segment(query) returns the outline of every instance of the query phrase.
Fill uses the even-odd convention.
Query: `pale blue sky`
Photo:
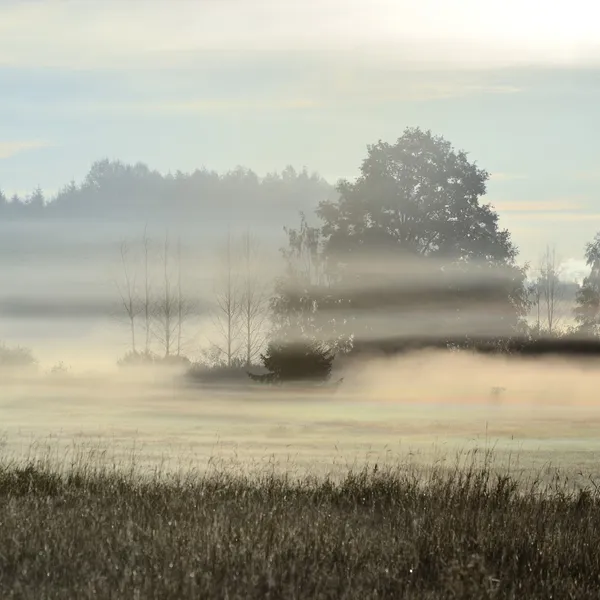
[[[535,261],[547,242],[556,243],[558,255],[574,264],[581,259],[584,244],[600,229],[600,111],[600,45],[596,40],[600,9],[592,2],[547,3],[530,0],[456,0],[424,0],[418,3],[407,0],[324,0],[303,2],[247,0],[105,1],[56,2],[3,0],[0,7],[0,185],[5,192],[26,192],[38,185],[52,192],[73,178],[81,180],[94,160],[105,157],[144,163],[161,171],[188,170],[203,166],[223,171],[242,163],[261,174],[290,165],[316,170],[329,179],[356,175],[369,143],[397,138],[408,125],[429,128],[444,136],[493,174],[488,193],[521,250],[523,259]]]

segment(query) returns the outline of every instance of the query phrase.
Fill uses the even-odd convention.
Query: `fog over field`
[[[62,463],[66,457],[92,458],[109,464],[127,464],[132,456],[145,469],[207,469],[214,461],[254,467],[272,462],[277,470],[324,475],[366,463],[427,465],[446,461],[450,467],[460,452],[494,451],[496,464],[518,476],[542,474],[550,478],[555,468],[563,467],[576,479],[579,471],[596,478],[600,412],[595,399],[597,368],[562,360],[513,360],[423,352],[401,358],[377,359],[341,366],[335,372],[345,379],[334,393],[278,389],[258,389],[245,386],[211,386],[203,389],[185,382],[178,371],[157,374],[143,368],[135,373],[100,373],[6,378],[0,386],[4,453],[21,458],[34,455]]]
[[[505,339],[597,341],[600,330],[600,236],[598,232],[598,151],[589,134],[597,124],[598,56],[593,29],[579,18],[580,10],[518,8],[496,2],[489,10],[467,0],[455,11],[433,0],[422,8],[385,0],[370,4],[325,0],[318,9],[256,0],[251,2],[150,4],[141,12],[130,3],[35,3],[5,2],[0,8],[0,88],[10,91],[0,101],[0,334],[3,376],[0,382],[0,424],[12,449],[45,438],[143,441],[147,456],[175,455],[186,446],[196,458],[220,451],[244,457],[293,456],[308,464],[388,452],[440,452],[466,444],[497,444],[538,460],[555,459],[574,465],[586,462],[596,449],[595,367],[564,357],[527,359],[503,346]],[[327,346],[312,366],[334,390],[289,391],[282,371],[268,368],[269,356],[284,356],[283,343]],[[446,352],[398,353],[403,339],[420,337],[448,347]],[[503,350],[492,356],[469,352],[477,337]],[[262,385],[246,374],[273,377],[281,386]]]
[[[435,340],[474,336],[504,336],[515,330],[515,308],[501,290],[520,284],[521,273],[511,260],[491,267],[475,253],[467,269],[443,255],[425,256],[375,246],[343,260],[343,280],[328,279],[323,251],[310,245],[316,217],[290,233],[285,224],[245,220],[188,219],[127,218],[120,222],[112,212],[104,219],[51,217],[52,202],[36,218],[8,218],[1,224],[0,295],[2,338],[8,347],[27,346],[39,362],[34,372],[7,371],[0,385],[0,408],[7,453],[22,457],[33,451],[58,457],[76,447],[117,463],[134,451],[145,466],[189,464],[202,469],[217,459],[251,464],[272,461],[280,468],[326,473],[359,462],[413,461],[422,465],[453,458],[459,450],[494,449],[500,463],[531,473],[550,465],[564,465],[570,470],[593,469],[600,421],[594,395],[596,368],[571,358],[536,359],[424,351],[385,358],[376,348],[392,340],[422,336]],[[253,240],[252,283],[261,296],[261,337],[252,359],[255,366],[268,341],[273,319],[269,300],[277,293],[309,293],[323,284],[327,295],[350,300],[351,304],[325,302],[310,318],[315,337],[325,343],[348,324],[374,352],[336,356],[331,380],[343,379],[335,391],[301,390],[252,384],[241,364],[241,382],[219,381],[213,385],[188,380],[188,366],[119,368],[117,361],[129,352],[145,348],[160,357],[165,353],[165,322],[153,312],[150,325],[144,321],[143,303],[146,284],[155,302],[172,293],[173,302],[185,300],[185,319],[178,331],[176,310],[169,331],[182,345],[168,351],[196,363],[212,347],[220,344],[218,363],[202,362],[208,368],[226,363],[227,334],[219,307],[231,271],[238,292],[250,268],[243,258],[244,240]],[[541,286],[537,301],[547,330],[550,308],[563,330],[573,321],[574,292]],[[235,354],[244,357],[242,322],[231,335]],[[535,304],[524,312],[530,328],[536,325]],[[276,292],[276,283],[287,273],[287,292]],[[547,254],[546,269],[558,269]],[[288,243],[294,252],[281,254]]]

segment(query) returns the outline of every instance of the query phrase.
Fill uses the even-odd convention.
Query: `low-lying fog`
[[[323,472],[365,461],[429,463],[445,459],[451,466],[458,450],[494,449],[497,461],[511,461],[511,469],[536,472],[554,465],[594,475],[600,442],[600,410],[596,397],[598,370],[567,360],[533,360],[479,357],[468,354],[423,352],[394,359],[374,359],[337,368],[335,375],[345,379],[334,393],[289,391],[258,384],[253,386],[211,388],[185,382],[177,372],[158,374],[147,371],[97,375],[72,374],[26,378],[5,378],[0,386],[0,412],[7,453],[15,455],[52,453],[57,460],[71,452],[101,456],[110,463],[128,461],[134,453],[138,462],[163,468],[206,467],[212,459],[259,465],[271,462],[298,471]]]
[[[462,353],[421,353],[385,360],[376,358],[335,365],[334,379],[345,378],[334,393],[287,391],[258,384],[218,389],[190,384],[181,374],[118,370],[115,363],[133,346],[126,307],[128,278],[135,298],[143,298],[145,286],[143,229],[88,229],[86,240],[65,238],[62,247],[58,240],[60,228],[53,228],[54,236],[35,246],[36,230],[13,228],[0,271],[0,338],[5,344],[29,347],[41,363],[38,375],[18,378],[3,375],[0,381],[0,424],[8,455],[53,452],[58,459],[67,448],[98,452],[104,447],[106,460],[121,462],[134,453],[144,464],[193,464],[202,469],[211,458],[263,464],[272,461],[299,469],[324,472],[358,462],[454,460],[456,450],[495,448],[497,458],[534,470],[550,463],[592,473],[600,438],[600,414],[596,403],[596,370],[573,361],[491,358]],[[164,232],[156,226],[150,245],[150,293],[160,297],[168,283],[173,290],[182,281],[184,297],[199,300],[185,320],[184,353],[194,360],[218,332],[210,316],[211,302],[223,290],[225,250],[222,232],[201,243],[188,231],[182,238],[182,254],[174,233],[167,253]],[[363,281],[403,283],[393,294],[423,289],[425,296],[406,296],[408,304],[393,316],[377,305],[382,289],[345,290],[360,294],[354,325],[367,321],[376,340],[402,333],[441,333],[443,306],[439,305],[440,270],[427,271],[422,262],[387,263],[380,258],[361,266]],[[266,300],[272,292],[273,278],[283,270],[275,238],[263,240],[253,271]],[[471,307],[469,323],[477,325],[499,311],[484,294]],[[138,306],[135,316],[137,349],[144,346],[144,322]],[[72,368],[65,373],[48,373],[60,361]],[[460,276],[444,270],[445,278]],[[164,256],[170,256],[167,276]],[[122,240],[129,244],[123,253]]]

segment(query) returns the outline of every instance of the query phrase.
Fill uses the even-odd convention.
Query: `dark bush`
[[[265,354],[261,354],[261,360],[268,373],[262,375],[248,374],[253,380],[265,383],[300,382],[304,381],[317,382],[326,382],[330,377],[334,356],[332,351],[318,342],[301,342],[283,343],[270,343]]]

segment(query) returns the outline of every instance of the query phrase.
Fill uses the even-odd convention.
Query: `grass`
[[[600,587],[600,494],[592,483],[588,489],[569,490],[568,482],[558,477],[549,489],[534,481],[524,484],[485,465],[417,472],[403,467],[367,466],[336,479],[287,476],[264,470],[251,473],[217,467],[205,473],[143,476],[133,470],[120,470],[80,464],[61,470],[33,457],[24,463],[4,462],[0,468],[0,598],[62,598],[208,598],[329,598],[500,599],[597,598]]]

